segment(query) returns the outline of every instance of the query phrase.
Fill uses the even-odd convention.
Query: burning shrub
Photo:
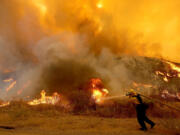
[[[33,101],[29,101],[28,104],[31,105],[47,104],[51,104],[54,105],[58,103],[59,101],[60,103],[60,95],[59,94],[55,92],[54,94],[53,92],[53,96],[46,96],[46,94],[45,90],[42,90],[41,93],[41,98],[39,99],[34,99]]]
[[[89,88],[87,87],[88,82],[92,77],[97,76],[97,74],[90,66],[82,64],[79,62],[71,60],[62,60],[58,59],[58,60],[53,62],[44,69],[41,81],[40,88],[47,89],[47,94],[51,94],[55,92],[61,93],[64,96],[74,105],[72,106],[76,106],[76,108],[82,108],[78,110],[82,110],[86,104],[87,105],[88,103],[88,99],[90,98],[87,98],[90,93],[83,91]],[[77,110],[79,109],[74,109]]]
[[[97,104],[103,96],[107,95],[108,91],[104,89],[104,85],[101,80],[102,79],[90,79],[99,76],[94,69],[90,66],[77,61],[71,60],[66,60],[56,59],[49,65],[45,67],[42,75],[41,82],[38,89],[45,89],[47,90],[47,94],[51,94],[55,92],[57,92],[61,94],[67,98],[72,106],[74,107],[74,111],[76,112],[84,110],[86,110],[89,106],[90,99],[93,98]]]

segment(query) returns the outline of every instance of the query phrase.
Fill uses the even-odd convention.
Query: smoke
[[[55,0],[50,1],[46,0],[16,0],[8,3],[6,0],[1,0],[1,6],[0,18],[1,22],[0,25],[1,31],[0,29],[1,36],[11,42],[15,43],[15,46],[22,48],[31,48],[40,40],[46,36],[57,34],[58,32],[70,31],[74,33],[79,33],[84,35],[92,51],[98,53],[105,47],[109,48],[114,53],[121,55],[123,54],[134,55],[138,55],[152,57],[160,57],[179,62],[179,57],[178,53],[180,48],[179,45],[179,17],[178,6],[179,2],[178,0],[172,1],[167,0],[163,1],[147,1],[143,0],[139,1],[123,0],[85,0],[67,1],[63,0],[59,1]],[[101,4],[103,8],[98,8],[97,4]]]
[[[0,0],[0,54],[1,86],[1,93],[4,93],[2,98],[11,97],[17,95],[18,91],[23,91],[21,96],[29,96],[41,89],[61,89],[66,90],[79,89],[79,87],[93,77],[101,77],[104,81],[107,87],[111,89],[112,93],[121,92],[126,88],[134,81],[150,82],[150,79],[141,79],[147,77],[150,73],[154,71],[154,67],[150,66],[146,59],[138,57],[139,56],[162,58],[179,62],[179,25],[179,13],[178,0],[172,1],[167,0],[163,1],[150,1],[142,0],[138,1],[126,0],[53,0],[15,0],[10,2],[6,0]],[[9,77],[13,77],[17,82],[16,86],[7,94],[5,90],[9,84],[4,84],[3,80]],[[141,62],[140,66],[145,65],[140,73],[133,77],[137,70],[137,58]],[[116,59],[121,56],[120,60]],[[140,75],[142,77],[136,77]]]
[[[40,41],[37,44],[34,51],[42,68],[41,81],[39,90],[42,89],[49,89],[49,92],[60,91],[60,92],[71,93],[68,91],[77,91],[83,89],[88,82],[92,78],[100,78],[104,81],[105,87],[109,88],[112,94],[124,94],[124,92],[131,88],[133,82],[137,82],[151,84],[156,85],[156,83],[161,81],[155,80],[155,67],[159,68],[160,61],[159,60],[142,57],[125,55],[120,57],[113,53],[107,48],[103,48],[99,54],[92,53],[88,45],[86,38],[84,35],[77,33],[75,34],[71,32],[66,32],[50,37]],[[72,42],[75,47],[76,48],[72,47]]]

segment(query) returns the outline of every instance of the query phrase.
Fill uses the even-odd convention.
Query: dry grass
[[[126,100],[120,100],[118,101],[112,101],[109,105],[109,103],[102,106],[98,106],[96,111],[96,115],[103,117],[108,117],[125,118],[131,118],[136,117],[136,115],[135,104],[133,102]],[[149,102],[148,105],[149,105],[149,109],[147,110],[147,114],[150,116],[158,118],[168,118],[166,117],[175,118],[180,118],[180,114],[179,111],[171,109],[164,105],[161,105],[157,103]],[[180,103],[178,102],[168,102],[166,103],[172,106],[180,106]]]
[[[34,107],[30,107],[26,105],[22,104],[17,104],[17,103],[12,106],[3,108],[1,108],[0,115],[0,125],[11,126],[15,127],[15,130],[10,130],[0,129],[0,134],[7,135],[60,135],[58,134],[69,135],[97,135],[101,134],[108,135],[120,135],[118,134],[127,135],[131,134],[134,135],[146,135],[147,132],[143,132],[138,130],[139,126],[135,118],[108,118],[93,116],[78,115],[74,115],[70,113],[66,113],[57,109],[57,107],[52,106],[42,105]],[[153,135],[164,134],[171,135],[172,132],[167,130],[163,127],[159,125],[155,129],[149,130],[147,134]]]
[[[180,120],[178,119],[169,118],[161,120],[162,125],[166,128],[166,129],[171,130],[174,135],[180,135]]]
[[[144,135],[147,134],[138,130],[139,126],[136,120],[135,115],[136,115],[134,107],[132,103],[128,102],[121,102],[123,101],[113,102],[109,103],[103,106],[98,106],[96,112],[90,108],[86,108],[83,112],[81,111],[77,114],[73,110],[69,112],[58,106],[45,105],[33,106],[33,107],[26,104],[22,101],[18,102],[13,102],[9,107],[0,108],[0,125],[13,126],[17,129],[11,131],[2,129],[0,129],[0,134],[6,135],[10,134],[17,135],[51,135],[49,134],[57,135],[61,134],[66,135],[76,135],[80,134],[83,135],[100,134],[111,135],[122,134],[127,135],[131,134],[138,135]],[[156,135],[160,134],[175,135],[179,135],[180,127],[179,128],[180,123],[180,119],[176,116],[173,116],[175,112],[169,112],[168,108],[161,106],[161,110],[155,110],[160,106],[152,105],[151,106],[148,114],[154,117],[152,118],[157,124],[156,129],[148,131],[148,134]],[[166,114],[170,119],[165,119]],[[163,112],[162,116],[158,115]],[[176,117],[174,120],[173,117]]]
[[[4,113],[8,112],[8,113],[12,120],[20,117],[22,119],[39,113],[44,114],[47,116],[52,116],[59,115],[59,113],[65,113],[74,114],[87,115],[104,117],[113,118],[111,117],[118,118],[132,118],[136,117],[135,103],[134,105],[133,102],[127,100],[109,101],[106,103],[102,105],[96,105],[96,110],[89,105],[85,98],[85,104],[79,97],[79,102],[75,101],[69,106],[73,106],[69,109],[68,109],[58,105],[45,105],[31,106],[27,105],[24,101],[16,101],[11,103],[11,105],[0,109],[0,113]],[[158,118],[180,118],[180,113],[176,110],[171,109],[164,105],[157,104],[150,102],[147,104],[149,105],[149,109],[147,110],[147,114],[150,116]],[[178,102],[168,102],[166,103],[172,106],[179,107],[180,103]]]

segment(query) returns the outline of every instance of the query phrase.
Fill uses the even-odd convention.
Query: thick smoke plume
[[[42,89],[51,89],[55,91],[78,89],[91,78],[96,77],[102,78],[108,88],[112,89],[112,93],[121,92],[126,88],[134,81],[140,81],[141,79],[133,76],[136,69],[136,60],[133,56],[146,64],[148,62],[143,58],[137,56],[142,56],[163,58],[179,62],[179,36],[180,32],[178,31],[179,23],[178,4],[180,4],[179,0],[171,1],[167,0],[163,1],[149,1],[142,0],[138,1],[126,0],[50,0],[12,0],[14,1],[0,0],[0,46],[1,94],[4,99],[20,96],[29,96]],[[7,93],[5,90],[9,84],[4,84],[3,80],[12,77],[17,82],[14,88]],[[153,67],[148,66],[143,68],[149,70],[142,70],[142,75],[147,76],[150,72],[154,71]],[[143,81],[149,83],[149,79]]]

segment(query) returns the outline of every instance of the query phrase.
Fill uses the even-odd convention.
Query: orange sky
[[[169,60],[180,62],[180,54],[179,56],[180,48],[180,14],[179,10],[180,0],[105,0],[12,0],[14,1],[0,0],[0,36],[18,46],[34,46],[38,41],[47,36],[55,35],[55,34],[66,31],[70,31],[76,34],[85,35],[89,46],[95,50],[100,50],[104,47],[110,48],[111,50],[119,55],[123,54],[148,56],[153,57],[162,57]]]

